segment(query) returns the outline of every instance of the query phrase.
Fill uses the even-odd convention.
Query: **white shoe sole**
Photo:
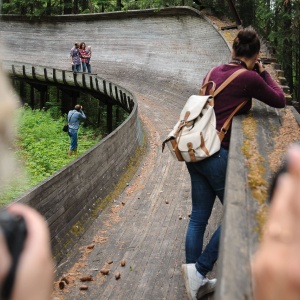
[[[189,285],[187,273],[188,273],[187,270],[187,265],[185,264],[183,265],[182,266],[182,273],[183,271],[184,282],[186,289],[188,297],[189,300],[194,300],[196,299],[196,295],[193,297],[189,288]]]

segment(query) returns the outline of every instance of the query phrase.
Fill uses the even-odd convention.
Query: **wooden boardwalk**
[[[188,96],[197,93],[204,75],[214,65],[227,62],[230,56],[228,47],[216,30],[201,17],[191,13],[191,15],[161,17],[157,16],[119,20],[96,20],[87,22],[80,20],[47,24],[9,22],[1,23],[0,30],[1,37],[10,51],[6,52],[6,59],[60,68],[70,69],[68,54],[75,40],[83,41],[93,49],[92,63],[93,73],[127,88],[137,96],[140,115],[148,145],[143,162],[136,174],[125,190],[95,221],[78,245],[58,268],[57,273],[58,281],[64,274],[70,282],[64,289],[60,290],[56,281],[53,298],[57,300],[90,299],[187,299],[181,272],[181,265],[184,261],[184,240],[191,206],[190,193],[190,180],[184,164],[174,161],[168,152],[161,153],[161,142],[177,120],[180,111]],[[221,219],[222,209],[220,205],[216,205],[208,228],[207,235],[212,232]],[[80,278],[92,275],[93,281],[81,282]],[[108,275],[101,274],[102,267],[110,270]],[[115,272],[120,272],[121,276],[120,280],[115,279]],[[120,265],[122,258],[127,262],[124,268]],[[87,290],[79,291],[83,285],[88,286]]]

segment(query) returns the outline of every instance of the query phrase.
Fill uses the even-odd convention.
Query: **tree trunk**
[[[74,0],[73,3],[73,12],[74,14],[78,14],[79,12],[79,1],[78,0]]]
[[[72,14],[72,0],[64,0],[63,4],[64,8],[63,10],[64,14]]]
[[[116,0],[116,9],[117,11],[121,11],[122,9],[122,5],[121,0]]]
[[[291,3],[289,0],[284,6],[284,15],[283,28],[282,28],[284,35],[283,43],[282,48],[284,52],[283,61],[283,65],[284,73],[290,87],[292,93],[293,91],[293,72],[292,68],[293,62],[293,44],[292,37],[290,33],[291,32],[292,18],[292,8]]]
[[[47,15],[51,15],[51,0],[47,0],[46,16]]]
[[[89,5],[88,0],[82,0],[81,3],[82,11],[85,11],[89,9]]]

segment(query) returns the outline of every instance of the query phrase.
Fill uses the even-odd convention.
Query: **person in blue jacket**
[[[77,140],[77,136],[80,123],[81,120],[85,120],[87,118],[86,117],[82,109],[83,109],[81,105],[77,104],[74,110],[70,110],[68,114],[68,124],[69,130],[68,128],[68,133],[70,137],[70,148],[68,152],[69,156],[77,153],[77,148],[78,144]]]

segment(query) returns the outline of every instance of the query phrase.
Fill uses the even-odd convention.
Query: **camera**
[[[26,239],[27,235],[26,223],[23,217],[21,216],[10,214],[8,211],[4,210],[0,212],[0,228],[5,238],[7,246],[12,258],[12,264],[9,272],[5,279],[2,287],[0,299],[10,299],[11,292],[12,292],[15,275],[20,255],[23,249],[24,243]]]
[[[254,66],[253,71],[257,71],[255,72],[260,73],[259,70],[259,62],[262,62],[260,58],[258,58],[257,61]]]
[[[253,71],[257,72],[258,74],[259,72],[259,68],[258,63],[255,63],[255,65],[253,69]]]

